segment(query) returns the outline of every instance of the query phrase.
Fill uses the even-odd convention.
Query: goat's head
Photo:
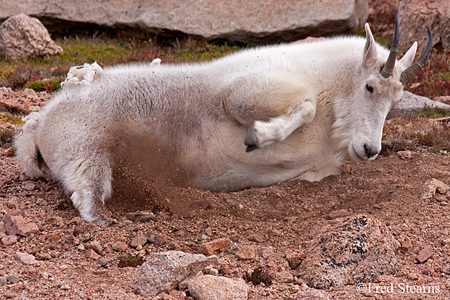
[[[381,143],[383,127],[386,116],[392,107],[402,98],[403,92],[403,87],[415,74],[421,67],[431,51],[432,43],[432,36],[428,26],[428,41],[427,46],[416,62],[413,63],[417,47],[417,41],[412,45],[403,58],[398,61],[396,60],[399,38],[399,33],[397,15],[395,15],[395,26],[393,42],[388,58],[384,57],[379,48],[378,49],[368,24],[365,25],[366,33],[366,42],[365,44],[362,63],[360,67],[360,76],[356,81],[357,86],[354,87],[353,102],[350,108],[351,111],[347,117],[351,117],[352,129],[348,132],[350,141],[348,145],[348,152],[353,160],[358,161],[375,159],[378,154],[381,150]]]

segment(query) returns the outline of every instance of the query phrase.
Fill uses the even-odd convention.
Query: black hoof
[[[258,140],[256,135],[253,129],[251,128],[250,128],[244,143],[247,146],[246,151],[246,152],[250,152],[254,150],[258,149]]]

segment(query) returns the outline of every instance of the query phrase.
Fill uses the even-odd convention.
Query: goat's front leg
[[[314,119],[316,112],[316,105],[315,101],[308,100],[304,100],[289,113],[269,119],[268,121],[264,121],[256,120],[250,128],[245,140],[246,152],[250,152],[259,148],[267,146],[276,142],[280,142],[284,140],[295,130],[305,124],[309,123]]]

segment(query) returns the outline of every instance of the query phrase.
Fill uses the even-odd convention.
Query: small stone
[[[265,238],[261,235],[256,233],[251,235],[248,238],[249,241],[251,241],[259,243],[263,243],[265,240]]]
[[[100,266],[105,268],[109,262],[109,260],[105,258],[101,258],[97,261]]]
[[[101,257],[92,249],[88,249],[86,253],[86,256],[91,259],[96,260],[97,260]]]
[[[401,242],[401,247],[403,251],[407,252],[411,250],[412,250],[413,246],[411,240],[407,237],[403,237],[399,239],[400,244]]]
[[[166,244],[167,244],[167,240],[166,236],[162,235],[157,235],[155,238],[154,244],[156,247],[160,247]]]
[[[128,249],[128,245],[126,243],[119,241],[112,244],[112,249],[117,252],[123,252],[127,250]]]
[[[255,258],[256,256],[256,251],[254,247],[252,246],[247,245],[240,247],[238,251],[235,254],[238,259],[243,260],[250,260]]]
[[[282,231],[281,231],[277,229],[274,228],[270,230],[271,234],[277,236],[281,236],[283,235]]]
[[[288,262],[291,269],[296,269],[300,264],[306,256],[304,252],[291,252],[287,254],[286,255],[285,257]]]
[[[24,219],[20,213],[16,212],[17,213],[7,214],[3,217],[3,221],[6,231],[9,235],[18,235],[27,236],[32,233],[39,232],[39,228],[38,227],[35,223],[29,222],[28,222]]]
[[[6,234],[6,229],[4,224],[3,221],[0,221],[0,233],[2,233]]]
[[[35,257],[40,260],[50,260],[52,258],[50,254],[49,253],[45,253],[39,252],[40,253],[36,253]]]
[[[152,235],[150,236],[149,236],[147,240],[150,244],[154,244],[156,239],[156,235]]]
[[[446,238],[448,239],[443,239],[441,242],[442,246],[450,246],[450,238]]]
[[[6,278],[7,282],[11,283],[9,284],[14,284],[20,281],[19,277],[15,275],[8,275]]]
[[[60,286],[60,289],[65,290],[69,290],[70,288],[70,286],[66,284],[64,284]]]
[[[275,272],[273,275],[273,280],[279,283],[290,283],[294,281],[294,276],[289,272],[285,270],[281,270],[283,271]]]
[[[349,216],[350,213],[345,209],[339,209],[341,210],[336,210],[329,213],[328,218],[331,219],[341,218]]]
[[[39,263],[35,258],[33,255],[27,253],[17,252],[15,254],[16,259],[22,263],[26,265],[39,265]]]
[[[58,241],[63,235],[63,233],[59,232],[51,232],[53,233],[49,233],[46,235],[46,239],[50,241]]]
[[[13,200],[9,200],[6,204],[6,206],[10,209],[14,209],[16,208],[16,204]]]
[[[0,286],[3,286],[7,284],[7,280],[6,277],[0,276]]]
[[[438,180],[433,178],[434,179],[429,180],[424,184],[422,189],[421,200],[423,201],[431,199],[436,193],[436,191],[441,194],[446,194],[447,191],[449,191],[449,186],[441,181]]]
[[[30,181],[27,181],[22,183],[22,187],[24,190],[31,191],[35,189],[36,188],[36,184],[35,183]]]
[[[448,263],[444,263],[441,268],[441,272],[447,275],[450,275],[450,264]]]
[[[61,227],[65,226],[65,223],[63,218],[59,216],[53,216],[47,219],[47,224],[54,225]]]
[[[194,272],[190,274],[187,278],[180,282],[178,286],[179,290],[183,291],[188,289],[188,287],[187,283],[191,280],[197,277],[204,276],[204,273],[201,271],[197,272]]]
[[[126,217],[130,220],[136,223],[142,222],[141,223],[150,221],[154,221],[156,218],[154,214],[151,212],[142,211],[138,212],[134,212],[126,214]]]
[[[18,242],[18,240],[17,236],[13,235],[6,235],[8,236],[4,236],[1,240],[2,244],[5,246],[9,246],[14,244]]]
[[[139,233],[133,238],[130,244],[131,247],[136,248],[140,246],[143,247],[147,241],[147,237],[141,233]]]
[[[206,267],[205,266],[204,273],[205,274],[216,276],[219,276],[219,270],[218,270],[212,266],[211,265]]]
[[[179,283],[188,277],[192,272],[200,272],[206,267],[210,265],[214,266],[218,264],[218,260],[216,256],[205,257],[203,254],[193,254],[176,251],[167,251],[165,252],[154,253],[148,256],[147,261],[142,265],[136,285],[136,291],[144,297],[154,297],[163,292],[169,292],[178,287]]]
[[[303,290],[298,292],[294,300],[330,300],[332,299],[330,295],[325,291],[317,289],[309,289],[307,290]]]
[[[219,299],[226,300],[244,300],[248,299],[250,288],[243,279],[233,279],[225,277],[221,277],[209,275],[197,277],[188,282],[188,289],[190,293],[194,298],[194,299],[201,300]]]
[[[227,238],[221,238],[208,242],[202,243],[199,248],[199,252],[207,256],[218,254],[232,244],[231,240]]]
[[[95,240],[96,241],[92,241],[87,244],[87,248],[90,249],[94,250],[97,254],[102,255],[103,253],[103,248],[100,244],[100,242]]]
[[[404,151],[398,151],[397,154],[400,158],[405,159],[411,159],[412,157],[412,152],[408,150]]]
[[[79,240],[75,238],[76,237],[72,234],[66,234],[61,237],[61,241],[62,241],[68,244],[75,244],[75,245],[79,244]]]
[[[417,254],[416,259],[418,263],[423,263],[427,261],[433,254],[430,248],[431,247],[426,247],[423,249]]]

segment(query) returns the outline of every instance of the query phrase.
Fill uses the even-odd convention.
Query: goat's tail
[[[43,164],[43,160],[38,148],[37,141],[37,136],[39,125],[40,119],[43,115],[36,112],[34,112],[23,118],[25,122],[21,131],[16,136],[14,142],[14,146],[16,149],[16,156],[24,170],[27,175],[34,178],[40,177],[44,175],[43,171],[41,169],[41,165]]]

